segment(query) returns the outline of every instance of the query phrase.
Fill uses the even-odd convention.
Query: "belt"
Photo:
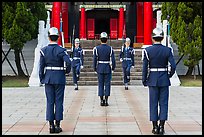
[[[150,71],[168,71],[168,69],[166,68],[150,68]]]
[[[82,58],[77,57],[73,57],[74,60],[80,59]]]
[[[46,67],[46,70],[66,70],[66,68],[62,67]]]
[[[123,60],[131,60],[131,58],[123,58]]]
[[[106,63],[106,64],[111,62],[109,61],[98,61],[98,63]]]

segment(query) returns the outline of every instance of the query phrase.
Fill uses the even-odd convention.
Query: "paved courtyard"
[[[79,91],[75,92],[73,86],[66,86],[65,90],[64,109],[64,119],[61,123],[63,131],[58,135],[133,135],[151,135],[152,124],[149,120],[148,88],[141,86],[130,86],[128,91],[124,90],[124,86],[112,86],[111,96],[109,98],[109,106],[100,106],[100,101],[97,95],[97,86],[87,86],[79,87]],[[48,123],[45,119],[46,105],[46,100],[44,91],[44,87],[28,87],[24,88],[2,88],[2,135],[17,135],[21,134],[34,135],[48,135],[49,128]],[[169,106],[169,118],[165,125],[166,135],[202,135],[202,87],[183,87],[170,87]]]

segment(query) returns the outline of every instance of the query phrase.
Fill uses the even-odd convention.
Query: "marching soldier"
[[[114,52],[111,46],[107,45],[107,39],[108,37],[106,32],[102,32],[100,35],[101,45],[94,47],[93,52],[93,63],[94,71],[97,72],[98,78],[98,96],[100,96],[101,103],[99,104],[102,106],[108,106],[108,97],[110,96],[111,82],[112,73],[115,69],[115,59]],[[104,100],[104,96],[105,94],[105,98]],[[105,85],[105,89],[104,87]]]
[[[45,85],[45,92],[47,100],[46,115],[46,120],[49,121],[50,129],[49,127],[50,133],[57,133],[62,132],[62,128],[60,126],[60,121],[63,120],[63,106],[64,96],[65,84],[66,80],[65,73],[69,73],[71,70],[71,61],[67,52],[65,48],[63,48],[57,44],[58,39],[59,37],[59,33],[57,28],[53,27],[49,29],[48,34],[50,42],[48,46],[45,47],[40,50],[40,61],[39,74],[40,82]],[[64,60],[66,63],[66,67],[64,67]],[[55,126],[54,123],[54,119],[55,121]]]
[[[122,61],[123,75],[123,81],[125,86],[125,90],[128,90],[128,82],[130,82],[130,74],[131,68],[134,68],[134,55],[135,53],[133,48],[128,46],[130,46],[130,38],[126,38],[125,43],[122,47],[119,55],[120,61],[121,63]]]
[[[75,39],[75,44],[73,48],[72,46],[72,66],[73,78],[73,82],[75,86],[75,90],[78,90],[78,82],[76,81],[79,81],[80,73],[81,69],[83,69],[83,67],[84,57],[82,48],[80,46],[80,42],[78,38]]]
[[[161,44],[161,42],[163,38],[163,33],[162,29],[159,27],[153,30],[152,39],[154,44],[151,46],[144,49],[143,67],[142,74],[142,81],[144,86],[148,86],[149,88],[149,95],[150,117],[150,121],[152,121],[153,125],[152,133],[155,134],[164,134],[164,126],[166,119],[167,121],[168,113],[168,103],[169,93],[170,79],[173,75],[175,72],[176,67],[175,60],[174,60],[171,48],[165,46]],[[168,61],[170,64],[170,70],[168,70]],[[160,122],[159,127],[157,123],[159,120]],[[158,105],[159,103],[159,110],[159,114],[158,111]],[[149,71],[148,73],[148,69],[149,67]]]

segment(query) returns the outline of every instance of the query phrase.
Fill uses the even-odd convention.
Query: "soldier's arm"
[[[64,49],[60,51],[58,55],[59,56],[63,59],[63,61],[67,62],[66,63],[66,72],[69,73],[70,73],[71,69],[71,61],[69,55],[66,50],[67,49]]]
[[[95,46],[93,49],[93,68],[95,72],[97,68],[96,69],[97,65],[97,57],[96,50],[97,50]]]
[[[44,84],[42,83],[45,83],[43,81],[45,74],[44,75],[44,70],[46,65],[45,62],[44,54],[41,50],[40,52],[40,60],[39,69],[39,73],[40,83]]]
[[[84,63],[84,59],[83,50],[81,50],[81,54],[80,57],[81,55],[81,59],[82,67]]]
[[[146,53],[144,48],[144,52],[143,50],[144,53],[143,60],[142,75],[142,82],[144,86],[148,86],[146,85],[148,70],[148,58],[147,51]]]
[[[123,57],[122,58],[123,51],[123,47],[122,45],[121,50],[119,55],[119,59],[122,63],[122,59]]]
[[[115,59],[115,57],[113,49],[112,48],[112,53],[111,57],[112,61],[112,70],[114,71],[116,66]]]
[[[132,61],[132,66],[135,66],[134,55],[135,55],[135,51],[136,50],[132,49],[131,57]]]
[[[171,49],[169,47],[170,51],[169,49],[169,55],[168,60],[170,64],[171,70],[170,71],[170,75],[168,76],[172,77],[174,75],[176,68],[175,60],[174,59],[173,54]]]
[[[72,46],[70,54],[70,58],[73,58],[73,53],[74,47]]]

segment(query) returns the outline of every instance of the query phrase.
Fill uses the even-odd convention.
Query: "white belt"
[[[131,60],[131,58],[123,58],[123,60]]]
[[[66,70],[66,68],[62,67],[46,67],[47,70]]]
[[[98,63],[110,63],[110,61],[98,61]]]
[[[150,68],[150,71],[167,71],[167,68]]]
[[[75,60],[80,59],[82,58],[76,57],[72,58]]]

